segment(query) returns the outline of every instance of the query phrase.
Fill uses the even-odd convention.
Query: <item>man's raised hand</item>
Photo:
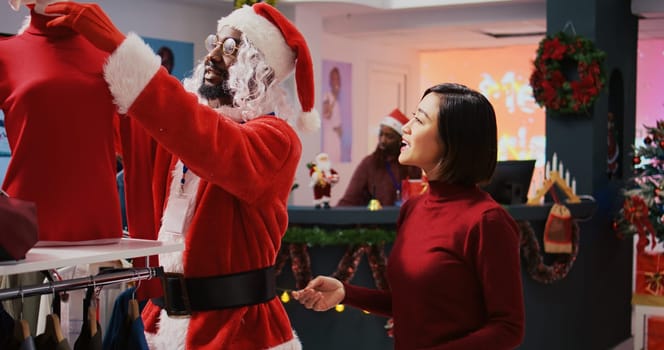
[[[47,23],[47,27],[67,27],[71,28],[87,38],[93,45],[102,50],[111,53],[124,41],[125,35],[117,29],[106,14],[98,4],[84,4],[73,2],[59,2],[48,5],[45,11],[46,14],[61,15],[51,20]]]

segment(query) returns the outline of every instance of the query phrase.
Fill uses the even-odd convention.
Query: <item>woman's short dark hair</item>
[[[438,132],[443,145],[443,153],[440,162],[440,180],[450,183],[468,185],[481,184],[489,181],[495,169],[497,160],[497,130],[495,112],[490,102],[480,93],[460,84],[446,83],[431,87],[424,92],[423,97],[433,92],[440,94],[440,104],[438,116]]]

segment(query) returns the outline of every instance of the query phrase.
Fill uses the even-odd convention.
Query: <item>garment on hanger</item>
[[[39,311],[39,304],[40,300],[38,296],[34,296],[30,297],[25,297],[23,301],[20,299],[13,299],[2,301],[6,311],[10,315],[15,319],[19,318],[19,314],[22,310],[23,317],[22,318],[28,321],[30,328],[32,334],[38,334],[36,326],[38,321]],[[46,274],[41,272],[29,272],[27,273],[14,274],[0,277],[0,289],[16,288],[22,286],[41,284]]]
[[[61,309],[59,315],[61,328],[69,343],[73,345],[79,334],[84,322],[84,316],[86,312],[84,308],[84,301],[86,297],[86,289],[67,290],[68,299],[63,298],[57,306]],[[120,293],[126,289],[126,281],[121,283],[105,286],[99,294],[97,312],[99,313],[97,318],[103,330],[107,327],[113,307],[113,304]],[[114,261],[95,264],[84,264],[57,269],[57,273],[65,280],[87,277],[91,275],[95,275],[107,266],[115,268],[126,267],[131,267],[131,265],[124,261]],[[41,296],[41,303],[39,307],[39,316],[36,329],[33,333],[39,334],[44,332],[46,316],[51,312],[53,295],[50,293]],[[109,273],[115,270],[108,270]],[[46,283],[49,281],[42,281]]]
[[[71,350],[71,349],[67,340],[62,333],[59,322],[59,317],[54,314],[47,315],[45,332],[37,336],[34,341],[36,350]]]
[[[13,339],[14,323],[15,322],[11,315],[6,311],[2,303],[0,303],[0,349],[4,349],[8,347],[9,342]]]
[[[22,319],[15,321],[14,328],[14,339],[17,345],[16,349],[21,350],[34,350],[35,348],[34,338],[32,336],[30,332],[30,327],[27,321]]]
[[[96,312],[96,305],[88,306],[88,313],[81,329],[81,332],[74,345],[74,350],[102,350],[102,336],[101,327],[97,321]]]
[[[134,299],[135,287],[131,287],[119,295],[115,302],[111,319],[105,333],[103,340],[103,350],[149,350],[144,331],[144,325],[139,312],[133,304],[137,301]],[[134,313],[133,317],[129,316]]]
[[[23,319],[15,321],[11,316],[4,308],[1,302],[0,305],[0,349],[5,350],[35,350],[34,338],[30,335],[30,327],[27,321]]]
[[[87,290],[83,305],[83,322],[80,333],[74,345],[74,350],[102,350],[102,340],[101,327],[97,320],[97,311],[98,299],[96,294],[94,288],[90,287]]]
[[[35,350],[37,349],[35,344],[34,339],[32,336],[30,336],[26,338],[21,343],[18,349],[21,350]]]

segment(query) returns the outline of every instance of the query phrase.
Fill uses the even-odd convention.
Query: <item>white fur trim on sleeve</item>
[[[119,113],[123,114],[127,112],[129,108],[159,69],[161,65],[161,59],[153,51],[140,37],[133,33],[130,33],[120,46],[109,57],[104,69],[105,77],[114,98],[114,102],[118,107]]]

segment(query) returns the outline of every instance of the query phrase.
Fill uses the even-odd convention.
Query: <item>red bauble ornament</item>
[[[633,161],[633,164],[640,164],[641,162],[641,158],[637,156],[635,156],[632,161]]]
[[[664,140],[660,140],[659,142],[659,146],[660,148],[664,148]]]

